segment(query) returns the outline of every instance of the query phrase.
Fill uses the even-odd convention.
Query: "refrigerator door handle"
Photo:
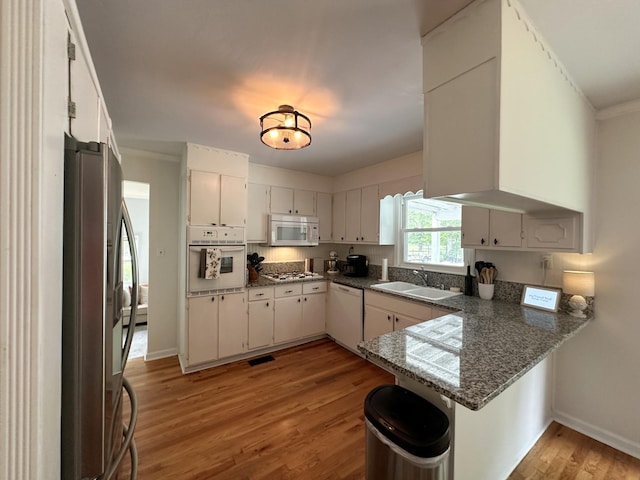
[[[122,349],[122,371],[124,371],[129,353],[134,334],[138,300],[139,281],[138,278],[138,264],[137,253],[135,243],[135,237],[132,225],[126,203],[123,198],[122,203],[122,221],[127,235],[131,261],[132,278],[131,307],[129,322],[125,343]]]
[[[120,450],[111,463],[107,467],[103,475],[96,480],[110,480],[114,479],[120,464],[128,450],[131,458],[131,466],[130,479],[135,480],[137,476],[138,457],[136,444],[133,438],[136,422],[137,424],[138,406],[137,397],[133,388],[127,379],[123,376],[123,386],[127,393],[130,400],[130,413],[129,424],[123,427],[123,441]]]

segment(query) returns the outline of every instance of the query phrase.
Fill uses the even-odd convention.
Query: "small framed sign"
[[[561,290],[543,287],[525,285],[522,296],[521,305],[552,312],[557,312],[558,307],[561,295]]]

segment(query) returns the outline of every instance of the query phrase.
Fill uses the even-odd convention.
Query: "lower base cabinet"
[[[275,299],[274,316],[274,344],[288,342],[296,339],[301,336],[302,312],[302,284],[289,284],[276,286],[274,290]]]
[[[244,292],[188,298],[187,302],[188,314],[188,322],[187,359],[188,365],[196,365],[247,352],[247,319],[246,296]]]
[[[249,290],[248,310],[249,312],[248,327],[248,350],[267,347],[273,345],[274,329],[274,291],[273,287],[262,287]]]
[[[384,334],[403,329],[408,327],[449,313],[426,304],[417,302],[401,300],[388,294],[366,291],[364,297],[364,340],[368,340]]]
[[[326,329],[326,293],[327,286],[326,282],[311,282],[303,284],[302,315],[301,336],[306,337],[325,333]]]

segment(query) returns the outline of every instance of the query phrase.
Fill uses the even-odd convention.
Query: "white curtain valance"
[[[387,196],[394,196],[398,194],[404,195],[410,192],[415,193],[423,188],[422,175],[418,175],[414,176],[408,177],[379,184],[379,195],[380,199],[384,199]]]

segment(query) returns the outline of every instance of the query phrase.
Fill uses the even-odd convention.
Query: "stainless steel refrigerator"
[[[136,256],[133,231],[122,195],[122,172],[119,162],[105,143],[82,143],[67,135],[65,141],[63,288],[62,348],[61,479],[66,480],[96,479],[115,480],[122,460],[128,452],[131,457],[131,478],[135,478],[137,471],[137,454],[133,437],[137,412],[136,396],[123,374],[133,335],[138,286]],[[122,250],[125,244],[129,245],[133,283],[131,291],[132,304],[129,328],[123,327],[123,283]],[[123,418],[123,404],[130,402],[128,421]]]

